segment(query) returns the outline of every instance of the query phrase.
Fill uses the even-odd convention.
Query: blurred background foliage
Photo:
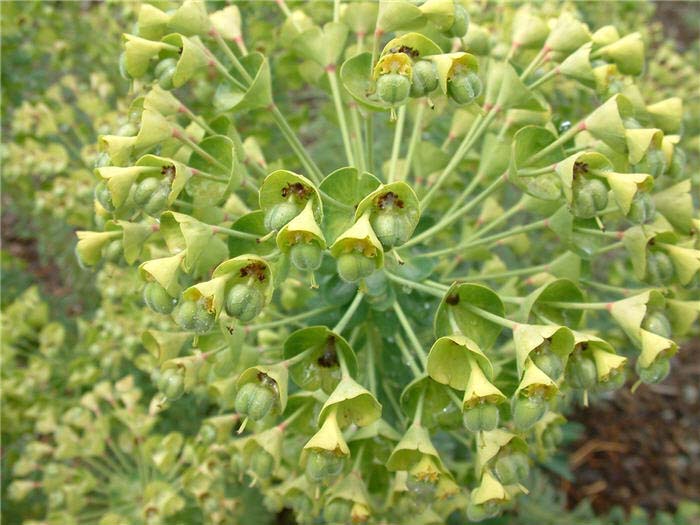
[[[202,420],[211,415],[211,407],[182,403],[163,414],[153,417],[143,400],[149,399],[150,382],[142,371],[149,356],[136,336],[147,323],[133,272],[106,265],[96,279],[78,264],[74,254],[76,229],[91,229],[96,136],[112,132],[123,125],[128,106],[129,83],[118,74],[121,33],[134,22],[140,2],[80,1],[2,1],[2,144],[0,154],[2,165],[2,523],[76,523],[69,511],[82,506],[70,500],[72,487],[98,479],[116,492],[107,493],[107,506],[122,504],[134,480],[158,484],[157,469],[146,466],[153,475],[143,475],[141,462],[121,468],[119,476],[103,477],[102,466],[81,453],[80,431],[90,433],[105,417],[121,439],[113,445],[129,456],[136,429],[145,424],[156,438],[177,430],[188,440],[187,462],[173,471],[185,480],[166,502],[162,498],[156,504],[173,506],[169,523],[201,523],[205,512],[210,517],[229,508],[230,523],[286,523],[287,515],[269,516],[255,491],[239,483],[224,465],[207,464],[210,479],[217,479],[216,500],[196,487],[213,485],[192,479],[208,457],[196,435]],[[698,34],[700,11],[696,2],[645,2],[625,0],[614,2],[573,2],[573,6],[592,27],[612,23],[625,31],[641,31],[651,52],[642,86],[659,99],[674,95],[683,96],[686,109],[684,141],[690,167],[700,164],[700,44]],[[286,55],[278,29],[283,17],[264,2],[246,2],[245,32],[249,48],[274,55],[273,70],[280,71],[274,89],[283,105],[290,107],[290,120],[294,126],[304,123],[301,135],[322,168],[334,164],[334,148],[325,140],[323,149],[314,145],[334,117],[324,113],[323,92],[308,88],[296,70],[296,62]],[[573,508],[557,480],[570,474],[565,455],[552,468],[556,475],[535,474],[532,493],[518,509],[518,524],[688,524],[700,522],[698,505],[678,501],[674,514],[658,511],[653,518],[645,510],[616,508],[599,517],[586,499]],[[58,492],[35,492],[18,503],[7,493],[14,476],[25,474],[50,457],[54,480],[66,488],[59,492],[66,502],[46,501]],[[63,450],[48,456],[40,445],[59,432]],[[123,405],[108,396],[102,411],[81,412],[108,389]],[[284,156],[273,133],[262,146],[272,159]],[[513,9],[518,4],[480,1],[485,17],[499,9]],[[572,443],[587,430],[572,423],[567,440]],[[562,3],[538,1],[543,12],[557,13]],[[322,19],[332,5],[318,0],[313,11]],[[46,505],[70,510],[46,515]],[[512,515],[488,523],[511,523]],[[247,124],[244,118],[238,126],[244,136]],[[32,488],[15,484],[11,490],[19,491]],[[153,2],[163,9],[175,3]],[[211,10],[227,2],[212,2]]]

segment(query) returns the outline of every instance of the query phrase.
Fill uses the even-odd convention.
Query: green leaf
[[[579,327],[583,314],[583,310],[572,308],[563,308],[547,304],[549,302],[564,302],[579,303],[584,302],[584,297],[582,292],[575,283],[566,279],[558,279],[542,286],[528,295],[520,308],[520,317],[524,320],[536,322],[542,320],[571,328]]]
[[[448,385],[456,390],[465,390],[469,380],[472,366],[478,365],[489,379],[493,379],[493,369],[489,360],[475,342],[463,335],[455,335],[440,337],[433,345],[429,353],[426,366],[427,373],[434,380],[439,383]]]
[[[551,152],[533,163],[527,162],[537,153],[555,141],[554,135],[546,128],[534,126],[525,126],[516,133],[512,141],[509,169],[509,180],[525,191],[530,195],[543,200],[556,200],[560,198],[562,191],[558,177],[553,173],[548,173],[532,176],[518,173],[525,167],[539,168],[553,165],[564,156],[563,149],[559,147],[554,148]]]
[[[364,108],[374,111],[385,111],[390,109],[391,105],[381,100],[375,93],[374,84],[372,80],[372,57],[370,53],[366,52],[350,58],[343,63],[340,69],[340,78],[343,85],[350,95]]]
[[[172,80],[173,86],[176,88],[180,87],[188,81],[201,69],[205,68],[210,61],[204,50],[202,45],[199,41],[192,38],[175,33],[167,36],[162,39],[163,42],[177,47],[181,49]]]
[[[154,280],[164,287],[170,295],[174,297],[178,296],[181,287],[178,281],[180,273],[180,268],[184,255],[182,252],[172,256],[146,261],[139,266],[139,273],[142,279],[147,281]]]
[[[218,162],[213,162],[208,158],[203,157],[196,151],[192,153],[189,163],[194,169],[220,177],[228,180],[228,182],[220,182],[202,177],[191,177],[186,186],[186,191],[193,199],[195,207],[214,205],[219,202],[229,193],[240,186],[240,172],[234,169],[236,163],[234,143],[230,138],[220,135],[216,135],[205,138],[199,143],[199,147]]]
[[[485,286],[474,284],[463,284],[455,283],[448,290],[438,306],[434,321],[434,330],[436,337],[449,336],[455,334],[454,324],[461,333],[475,342],[479,348],[485,351],[489,349],[495,342],[502,329],[500,325],[485,319],[470,310],[468,306],[476,307],[498,316],[504,317],[504,306],[497,294]]]
[[[267,239],[264,243],[260,243],[256,240],[237,238],[239,237],[229,236],[228,243],[228,248],[231,255],[240,255],[244,253],[251,253],[263,256],[269,254],[274,250],[276,246],[274,238]],[[262,237],[268,233],[264,223],[264,212],[260,209],[241,216],[232,224],[231,229],[237,231],[257,235],[255,236]]]
[[[336,22],[331,22],[324,25],[323,30],[318,26],[314,26],[302,32],[297,38],[293,40],[292,45],[297,53],[304,57],[313,61],[323,67],[336,64],[344,48],[348,33],[348,29],[345,24]]]
[[[262,54],[255,52],[242,58],[241,62],[244,68],[254,80],[248,89],[243,91],[225,79],[219,85],[214,95],[213,103],[216,109],[221,112],[233,111],[240,112],[269,107],[273,104],[270,71],[267,60]],[[245,86],[245,79],[242,79],[234,68],[230,73]]]
[[[345,377],[340,381],[323,406],[318,417],[319,424],[321,424],[331,411],[335,411],[337,420],[341,428],[352,424],[362,427],[372,423],[381,417],[382,406],[371,393],[350,377]]]
[[[430,439],[430,435],[427,429],[421,426],[411,425],[394,449],[386,465],[387,469],[392,472],[397,471],[408,471],[425,455],[431,456],[438,466],[442,469],[444,469],[441,459],[438,452],[435,448]]]
[[[415,56],[421,58],[433,55],[437,55],[442,53],[442,49],[434,42],[423,34],[411,32],[394,38],[387,43],[380,54],[380,56],[391,52],[392,49],[399,48],[403,46],[410,48],[413,51],[419,53]]]
[[[401,30],[408,30],[417,29],[423,26],[426,20],[424,15],[420,9],[408,0],[380,0],[377,28],[385,33]]]

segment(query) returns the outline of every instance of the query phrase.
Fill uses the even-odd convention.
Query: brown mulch
[[[633,506],[640,506],[652,511],[661,510],[674,511],[681,500],[700,501],[700,338],[696,338],[683,346],[674,360],[669,377],[660,385],[641,385],[633,395],[628,386],[616,394],[613,400],[579,411],[571,419],[579,422],[586,427],[583,436],[571,446],[570,467],[575,477],[575,483],[562,482],[571,507],[584,498],[588,497],[597,513],[604,513],[617,504],[627,509]]]

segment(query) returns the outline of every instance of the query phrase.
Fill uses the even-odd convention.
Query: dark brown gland
[[[417,51],[409,46],[403,45],[402,46],[394,47],[390,49],[390,53],[403,53],[413,58],[417,57],[421,54]]]
[[[573,167],[573,171],[575,176],[584,174],[588,173],[589,167],[587,163],[579,161],[576,161]]]
[[[452,306],[459,304],[460,300],[459,296],[456,294],[451,294],[453,295],[449,295],[446,299],[446,303]]]
[[[240,269],[240,277],[247,277],[252,276],[256,278],[261,282],[265,280],[266,276],[267,266],[261,262],[254,262]]]
[[[335,339],[333,336],[329,336],[327,340],[324,352],[317,360],[318,365],[325,368],[330,368],[338,366],[339,362],[337,352],[335,346]]]
[[[167,177],[174,177],[176,173],[176,170],[174,165],[170,164],[171,165],[166,165],[162,167],[161,172],[161,174]]]
[[[281,190],[281,194],[283,198],[287,198],[289,196],[294,195],[300,200],[306,200],[309,195],[311,190],[301,183],[297,182],[295,183],[290,183]]]
[[[395,206],[401,210],[404,206],[404,202],[400,199],[398,195],[393,192],[388,192],[380,196],[377,200],[377,205],[381,210]]]

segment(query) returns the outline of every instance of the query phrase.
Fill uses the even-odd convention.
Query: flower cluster
[[[138,266],[144,304],[154,315],[145,317],[141,340],[148,353],[138,363],[158,390],[146,408],[136,408],[142,393],[127,379],[88,396],[55,440],[80,448],[80,432],[103,427],[100,400],[108,403],[150,457],[139,480],[153,501],[139,508],[141,518],[173,516],[184,508],[184,496],[161,485],[190,463],[198,467],[182,474],[184,492],[197,498],[212,523],[229,503],[216,469],[226,469],[260,487],[269,510],[292,508],[299,523],[397,522],[443,523],[456,512],[474,522],[498,515],[527,493],[533,459],[551,454],[560,444],[566,406],[623,387],[631,374],[644,383],[658,383],[668,375],[677,343],[697,323],[700,259],[699,218],[681,142],[684,103],[676,96],[659,100],[638,86],[645,66],[645,46],[641,33],[621,34],[614,25],[592,30],[567,9],[553,16],[532,7],[508,8],[494,18],[456,0],[332,2],[332,11],[304,5],[292,10],[281,0],[276,41],[247,46],[244,30],[254,35],[256,20],[234,4],[208,14],[203,2],[188,0],[169,12],[144,3],[133,34],[125,34],[120,67],[135,89],[124,125],[101,136],[94,195],[97,229],[78,232],[77,254],[84,265]],[[295,131],[285,114],[295,107],[283,88],[288,60],[294,61],[294,75],[328,98],[328,116],[341,139],[339,151],[311,156],[308,146],[322,151],[326,138]],[[204,419],[195,438],[144,432],[158,415],[177,410],[190,398],[218,405],[218,413]],[[120,440],[113,457],[134,451],[131,437]],[[87,478],[79,495],[96,488]]]

